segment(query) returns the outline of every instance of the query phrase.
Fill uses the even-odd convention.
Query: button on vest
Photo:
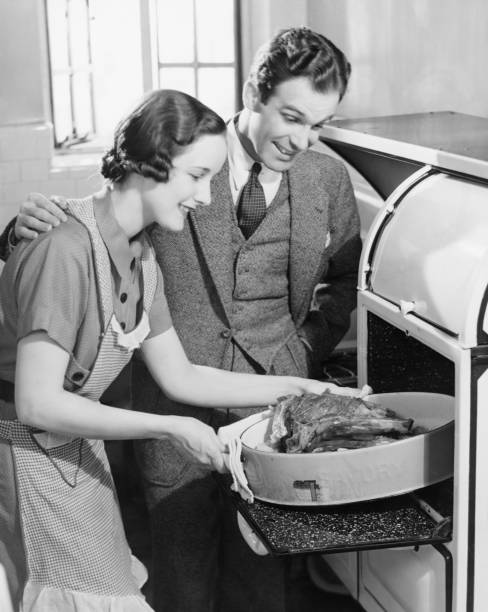
[[[233,330],[233,339],[237,346],[237,350],[243,351],[268,371],[275,353],[294,329],[294,325],[289,308],[288,269],[290,232],[290,210],[287,181],[285,176],[275,198],[269,207],[266,215],[254,233],[245,241],[235,222],[232,233],[232,241],[235,255],[233,304],[230,323]]]

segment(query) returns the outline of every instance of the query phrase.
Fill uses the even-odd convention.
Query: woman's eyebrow
[[[210,168],[202,166],[193,166],[188,169],[189,172],[197,173],[203,176],[209,173],[210,172]]]

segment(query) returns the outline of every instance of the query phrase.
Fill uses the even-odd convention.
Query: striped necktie
[[[237,209],[237,217],[239,226],[245,238],[248,239],[258,227],[266,213],[266,202],[263,188],[257,177],[261,170],[261,164],[255,162],[251,169],[248,181],[244,186],[241,193]]]

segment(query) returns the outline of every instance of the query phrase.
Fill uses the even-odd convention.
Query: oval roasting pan
[[[272,503],[303,506],[318,505],[335,505],[370,500],[402,494],[430,485],[450,477],[453,473],[454,441],[454,397],[440,394],[407,392],[369,395],[367,400],[393,410],[400,416],[414,419],[415,424],[427,429],[426,433],[378,446],[360,449],[331,452],[292,454],[269,452],[256,449],[257,445],[264,442],[270,420],[266,419],[246,429],[241,435],[244,468],[250,487],[256,498]]]

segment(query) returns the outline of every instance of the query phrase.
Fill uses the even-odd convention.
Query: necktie
[[[261,169],[261,164],[255,162],[251,169],[248,181],[244,186],[240,197],[237,209],[237,217],[240,229],[247,240],[258,227],[266,213],[266,204],[263,187],[257,178]]]

